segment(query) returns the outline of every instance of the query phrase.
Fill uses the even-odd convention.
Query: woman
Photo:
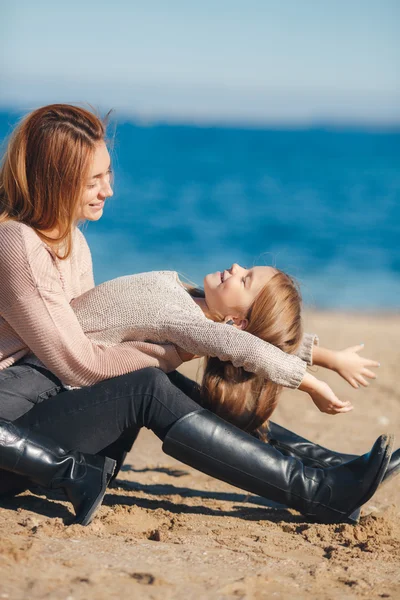
[[[106,146],[104,126],[98,118],[83,109],[66,105],[52,105],[33,111],[16,129],[7,149],[0,174],[0,370],[0,417],[4,418],[0,425],[0,468],[25,476],[45,486],[64,488],[77,513],[76,523],[88,524],[101,501],[115,465],[111,459],[134,439],[138,428],[146,425],[162,439],[165,452],[213,476],[301,511],[306,515],[323,522],[354,521],[353,513],[372,496],[385,474],[391,453],[391,441],[387,435],[379,437],[370,453],[346,464],[326,470],[305,467],[298,459],[284,456],[271,445],[263,444],[200,406],[172,384],[163,371],[172,371],[182,359],[173,345],[154,345],[143,342],[123,342],[113,346],[96,345],[86,337],[70,305],[71,300],[94,286],[89,248],[76,225],[83,220],[97,220],[101,217],[105,199],[111,195],[109,157]],[[284,362],[296,371],[295,385],[310,394],[314,400],[337,401],[331,389],[305,371],[305,364],[295,356],[285,355]],[[82,389],[64,391],[62,382]]]

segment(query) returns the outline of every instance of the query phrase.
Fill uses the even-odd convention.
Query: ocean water
[[[111,139],[114,176],[114,197],[107,202],[102,220],[85,226],[84,230],[92,250],[97,283],[120,275],[148,270],[173,269],[200,285],[206,273],[227,268],[235,261],[245,265],[272,264],[290,273],[300,282],[305,304],[312,307],[351,310],[400,310],[400,131],[375,132],[327,128],[296,130],[279,130],[157,125],[146,126],[121,121],[113,128]],[[12,112],[0,114],[0,138],[4,138],[19,116]]]

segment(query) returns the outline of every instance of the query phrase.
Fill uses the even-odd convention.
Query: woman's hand
[[[357,353],[364,349],[364,343],[356,346],[350,347],[343,350],[335,352],[332,368],[354,388],[359,388],[359,385],[366,387],[370,384],[369,383],[366,378],[371,379],[376,379],[376,375],[370,368],[381,366],[379,362],[362,357]]]
[[[311,397],[314,403],[321,412],[334,415],[337,414],[350,412],[353,408],[352,404],[348,401],[342,401],[336,396],[328,384],[316,378],[310,374],[306,373],[299,387],[299,389],[308,393]]]
[[[200,356],[192,354],[181,348],[177,346],[176,345],[176,350],[182,361],[183,362],[187,362],[192,360],[196,358],[200,358]]]

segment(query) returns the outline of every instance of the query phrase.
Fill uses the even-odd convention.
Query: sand
[[[67,526],[72,519],[71,508],[61,495],[39,496],[29,492],[0,504],[0,597],[12,600],[42,598],[71,600],[121,598],[194,600],[203,599],[295,599],[321,600],[361,598],[400,598],[400,476],[384,485],[364,507],[358,526],[310,524],[297,512],[271,506],[268,502],[199,473],[163,454],[160,441],[149,431],[143,430],[114,487],[110,489],[94,522],[89,527]],[[380,433],[388,431],[397,435],[396,448],[400,442],[400,387],[397,382],[400,362],[400,316],[359,316],[314,312],[306,316],[307,330],[319,332],[322,344],[337,349],[362,342],[366,344],[364,354],[381,362],[377,380],[367,389],[354,390],[337,376],[322,369],[311,368],[320,377],[326,379],[338,394],[353,401],[356,410],[347,415],[330,416],[319,413],[307,396],[299,392],[285,391],[274,417],[277,422],[331,448],[346,452],[366,452]],[[199,364],[191,363],[182,370],[194,377]]]

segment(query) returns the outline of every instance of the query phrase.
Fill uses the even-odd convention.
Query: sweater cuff
[[[308,366],[313,366],[313,349],[314,345],[319,345],[319,337],[315,334],[310,334],[306,333],[303,337],[300,345],[296,353],[299,358],[306,362]]]
[[[306,373],[307,366],[306,362],[300,359],[301,358],[296,356],[297,360],[296,371],[295,369],[284,385],[289,388],[293,389],[297,389],[301,383]]]

